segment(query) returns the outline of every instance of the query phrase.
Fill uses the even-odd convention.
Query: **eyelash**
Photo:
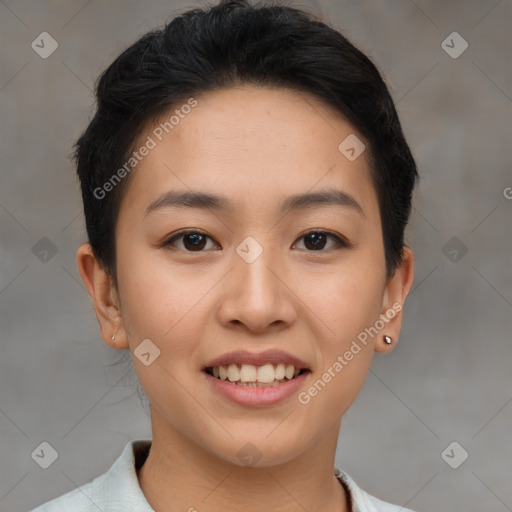
[[[330,231],[322,230],[310,230],[299,237],[298,241],[312,234],[322,234],[332,238],[336,241],[336,246],[334,249],[348,248],[352,245],[343,238]],[[185,230],[187,231],[182,231],[174,235],[162,243],[162,247],[172,247],[177,240],[191,234],[198,234],[210,239],[210,240],[214,240],[204,232],[197,230]],[[306,250],[306,252],[314,253],[317,252],[327,252],[329,249],[311,250]],[[198,253],[205,252],[205,250],[193,251],[184,250],[189,253]]]

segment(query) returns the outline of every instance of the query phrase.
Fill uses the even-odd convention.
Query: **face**
[[[150,400],[153,420],[168,432],[177,433],[219,458],[241,465],[240,448],[251,441],[269,465],[290,460],[311,447],[336,426],[362,386],[375,350],[388,350],[381,340],[384,334],[398,337],[405,282],[401,273],[387,282],[384,250],[377,196],[372,184],[365,152],[350,161],[338,147],[350,134],[364,140],[347,121],[313,97],[289,90],[242,86],[196,97],[197,103],[167,134],[154,125],[139,137],[143,144],[149,135],[156,144],[133,170],[120,210],[116,232],[118,290],[112,290],[113,302],[119,305],[118,325],[102,321],[102,338],[119,348],[130,348],[140,382]],[[242,380],[259,374],[261,380],[276,378],[285,382],[268,387],[247,387],[220,380],[206,372],[217,372],[224,355],[225,369],[233,379],[240,378],[239,365],[253,363],[241,369]],[[219,201],[177,203],[176,193],[200,193],[215,196]],[[293,364],[301,373],[291,380],[281,377],[279,363]],[[109,329],[118,330],[114,343]],[[141,359],[137,355],[139,350],[150,354]]]

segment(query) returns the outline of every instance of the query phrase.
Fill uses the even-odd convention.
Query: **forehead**
[[[151,148],[132,171],[121,209],[126,205],[142,214],[159,195],[170,190],[189,191],[197,190],[230,198],[228,209],[232,212],[244,210],[261,211],[263,206],[270,208],[274,201],[281,203],[285,196],[334,187],[356,197],[364,209],[372,209],[376,198],[371,181],[366,151],[351,161],[343,151],[343,140],[364,139],[345,118],[309,94],[282,88],[258,87],[246,85],[203,94],[193,98],[197,103],[190,109],[176,104],[154,124],[146,126],[138,140],[136,148],[151,140]]]

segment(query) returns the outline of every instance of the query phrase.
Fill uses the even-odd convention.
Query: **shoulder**
[[[102,503],[96,503],[94,500],[95,496],[94,488],[96,483],[100,482],[104,478],[104,474],[93,481],[86,484],[39,506],[30,512],[68,512],[72,510],[78,512],[96,512],[102,509]]]
[[[139,485],[136,470],[147,456],[151,444],[151,440],[132,440],[126,444],[121,454],[108,471],[89,482],[67,493],[57,497],[35,508],[30,512],[97,512],[101,510],[112,512],[148,512],[152,511]]]
[[[340,481],[349,491],[352,504],[352,510],[349,512],[415,512],[410,509],[383,501],[371,495],[359,487],[357,483],[345,472],[335,467],[335,474]]]
[[[373,509],[369,508],[367,509],[377,512],[415,512],[410,509],[397,505],[392,504],[381,500],[375,497],[365,493],[368,501],[373,507]]]

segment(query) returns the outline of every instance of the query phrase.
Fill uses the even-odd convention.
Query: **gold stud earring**
[[[113,334],[113,335],[111,339],[114,340],[115,340],[115,338],[117,331]]]
[[[391,345],[393,341],[392,338],[386,335],[384,335],[384,341],[387,345]]]

